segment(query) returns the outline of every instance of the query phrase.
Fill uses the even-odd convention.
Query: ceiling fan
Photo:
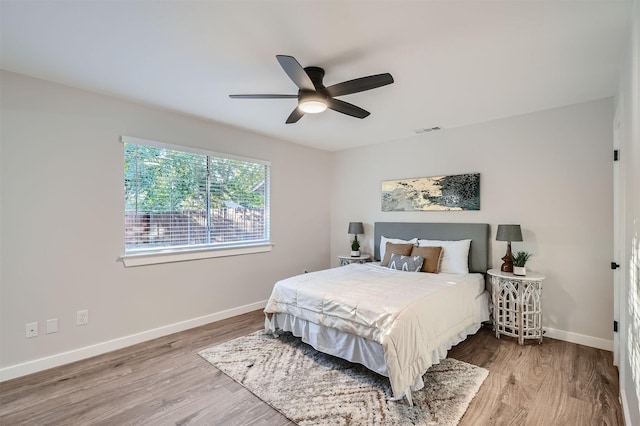
[[[294,57],[285,55],[275,55],[278,61],[286,73],[299,89],[297,94],[249,94],[229,95],[232,99],[275,99],[298,98],[298,105],[286,120],[287,124],[296,123],[306,113],[320,113],[328,108],[335,111],[361,119],[371,114],[362,108],[335,98],[336,97],[361,92],[394,83],[393,77],[388,73],[366,76],[325,87],[322,82],[325,72],[321,67],[311,66],[303,68]]]

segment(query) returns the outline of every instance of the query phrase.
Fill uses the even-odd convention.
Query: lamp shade
[[[504,225],[498,225],[497,233],[496,238],[497,241],[509,241],[507,242],[517,241],[515,242],[523,241],[521,229],[520,225],[510,224]]]
[[[357,235],[360,234],[364,234],[364,227],[362,222],[350,222],[349,225],[348,230],[348,234],[353,234]]]

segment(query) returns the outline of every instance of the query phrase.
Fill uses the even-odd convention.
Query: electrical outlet
[[[46,321],[46,334],[49,334],[58,332],[58,320],[59,319],[55,318],[54,319],[50,319]]]
[[[26,338],[33,338],[38,336],[38,322],[34,322],[32,323],[27,323],[26,326],[26,335],[25,333]]]
[[[88,310],[79,310],[81,311],[77,311],[76,324],[77,325],[85,325],[89,323],[89,314]]]

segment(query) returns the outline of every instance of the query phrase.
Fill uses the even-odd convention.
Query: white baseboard
[[[609,351],[613,351],[613,340],[608,340],[581,334],[560,330],[545,327],[545,337],[556,339],[587,346]]]
[[[100,343],[34,360],[0,369],[0,382],[2,382],[19,377],[88,358],[171,334],[225,319],[266,307],[267,299],[250,304],[169,325]]]

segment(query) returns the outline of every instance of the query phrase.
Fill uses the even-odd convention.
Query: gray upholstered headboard
[[[376,222],[374,234],[374,252],[376,260],[380,260],[380,237],[407,239],[411,239],[415,237],[419,239],[446,240],[453,240],[472,239],[469,256],[469,268],[470,272],[486,273],[490,261],[489,257],[490,235],[490,225],[481,223],[420,223],[398,222]]]

